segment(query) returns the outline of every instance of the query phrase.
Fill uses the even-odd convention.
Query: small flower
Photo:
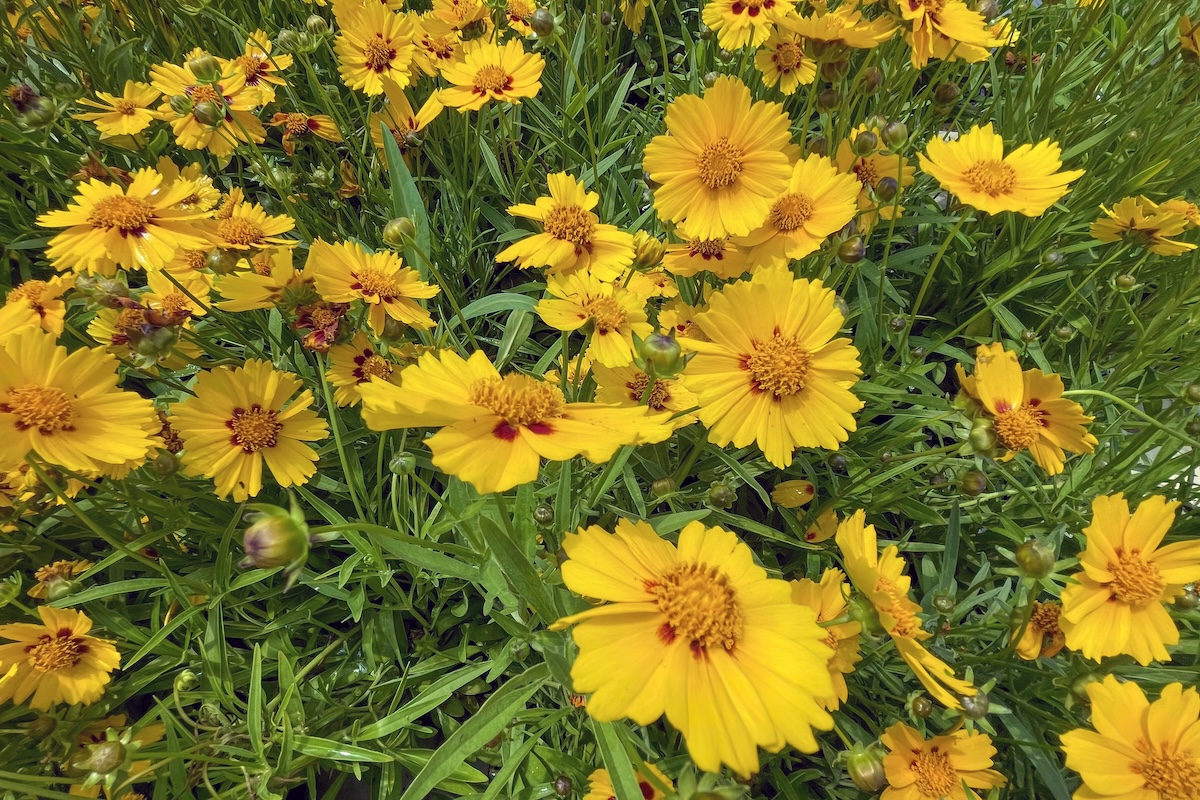
[[[96,92],[97,100],[81,99],[79,104],[102,110],[98,112],[87,112],[73,115],[75,119],[93,122],[101,133],[101,138],[137,134],[149,127],[156,117],[149,107],[160,98],[161,92],[149,84],[128,80],[120,97],[104,92]]]
[[[352,341],[347,344],[334,346],[329,351],[329,368],[325,377],[335,389],[333,402],[340,407],[358,405],[362,399],[357,387],[376,378],[398,385],[400,381],[401,364],[379,353],[362,331],[356,333]]]
[[[387,317],[419,329],[430,329],[434,324],[429,312],[415,301],[435,297],[440,288],[421,281],[417,272],[404,264],[400,256],[390,251],[370,253],[356,243],[342,241],[332,245],[318,239],[310,249],[305,271],[311,271],[318,293],[327,301],[333,303],[350,303],[358,300],[367,305],[370,328],[377,336],[382,335]]]
[[[272,54],[273,44],[265,32],[259,29],[249,36],[245,43],[243,54],[234,58],[232,62],[243,74],[247,91],[251,93],[258,92],[255,105],[265,105],[275,100],[275,86],[286,86],[286,80],[278,73],[293,64],[293,56],[285,54]]]
[[[540,78],[546,63],[540,54],[526,52],[519,39],[511,39],[503,45],[491,41],[477,40],[463,44],[461,60],[443,67],[442,76],[451,86],[438,92],[438,100],[446,107],[456,108],[461,112],[477,110],[493,100],[519,104],[521,99],[535,97],[541,89]]]
[[[239,312],[257,309],[266,309],[285,304],[290,294],[298,298],[316,299],[310,269],[296,270],[293,266],[293,250],[289,248],[259,251],[250,262],[251,270],[220,276],[216,279],[215,289],[225,300],[216,303],[217,307],[229,312]]]
[[[781,27],[775,30],[755,55],[755,66],[762,74],[763,82],[767,87],[779,86],[779,91],[786,95],[793,95],[800,85],[812,85],[817,73],[817,62],[805,50],[806,42],[800,35],[787,32]]]
[[[62,294],[74,285],[74,275],[63,275],[44,280],[28,280],[13,288],[5,299],[4,307],[7,313],[0,312],[0,320],[8,320],[9,331],[31,326],[38,327],[56,336],[63,332],[67,304],[62,300]],[[0,341],[4,338],[5,323],[0,322]]]
[[[316,136],[332,142],[341,142],[342,138],[332,118],[325,115],[309,115],[297,112],[274,114],[270,124],[284,129],[282,144],[285,152],[289,155],[294,155],[297,139],[305,139],[311,136]]]
[[[594,363],[591,370],[597,384],[595,402],[627,407],[644,406],[655,412],[670,412],[673,417],[668,422],[675,430],[697,421],[694,414],[675,415],[695,408],[697,404],[694,395],[684,387],[680,380],[656,378],[650,388],[651,378],[635,366],[609,367]],[[651,392],[646,394],[648,386]]]
[[[538,8],[537,3],[532,0],[506,0],[504,7],[504,18],[510,28],[523,36],[529,36],[533,32],[528,20]]]
[[[1181,49],[1192,59],[1200,58],[1200,20],[1194,21],[1187,15],[1182,15],[1178,23],[1179,39]]]
[[[858,49],[871,49],[890,40],[897,29],[886,15],[873,19],[867,19],[854,5],[844,5],[831,12],[817,10],[811,15],[788,15],[781,20],[779,27],[799,35],[808,41],[824,45]]]
[[[246,89],[246,76],[242,70],[230,62],[223,62],[221,75],[216,83],[203,82],[186,66],[163,63],[150,68],[150,81],[165,97],[158,110],[160,117],[170,124],[179,145],[187,149],[199,150],[206,149],[219,158],[228,157],[240,143],[262,143],[267,133],[253,110],[259,105],[260,92]],[[172,104],[172,98],[183,97],[185,102]],[[215,121],[206,116],[215,110]]]
[[[905,208],[901,205],[872,195],[883,179],[889,178],[896,182],[897,194],[915,182],[915,167],[903,156],[883,149],[861,155],[855,154],[853,144],[858,135],[865,132],[879,133],[863,125],[853,129],[848,136],[839,143],[834,159],[838,169],[855,177],[862,184],[858,196],[859,214],[856,221],[859,232],[865,235],[872,229],[879,218],[889,220],[901,214]]]
[[[602,282],[593,275],[579,272],[563,276],[550,276],[547,281],[547,293],[551,296],[541,300],[535,309],[541,319],[552,327],[564,331],[573,331],[587,326],[590,337],[587,354],[591,361],[611,367],[620,367],[632,364],[634,357],[633,336],[645,337],[653,332],[653,328],[647,321],[642,297],[619,285]]]
[[[284,215],[268,215],[262,207],[256,203],[240,202],[233,206],[230,215],[216,221],[214,246],[229,250],[258,250],[275,247],[291,247],[297,244],[296,240],[286,238],[280,235],[295,229],[295,222],[291,217]]]
[[[1000,773],[991,768],[996,750],[986,732],[971,734],[964,730],[926,740],[917,730],[899,721],[887,729],[881,738],[889,752],[884,759],[884,770],[890,786],[882,793],[882,800],[942,800],[947,797],[965,800],[980,800],[974,789],[991,789],[1005,785],[1007,781]]]
[[[619,7],[625,24],[635,35],[640,34],[648,8],[650,0],[620,0]]]
[[[826,665],[835,690],[829,696],[817,699],[825,709],[832,711],[848,700],[848,688],[844,675],[854,672],[854,665],[860,661],[859,642],[862,626],[858,621],[850,620],[821,628],[825,634],[824,644],[832,651]],[[850,594],[851,588],[840,569],[831,568],[825,570],[819,583],[806,578],[791,582],[793,602],[811,609],[817,616],[817,623],[828,623],[848,616],[846,599]]]
[[[1022,659],[1032,661],[1040,657],[1050,658],[1057,654],[1065,645],[1065,638],[1059,624],[1062,606],[1055,602],[1034,602],[1030,618],[1020,639],[1017,644],[1016,652]]]
[[[68,584],[76,576],[81,574],[95,565],[91,562],[86,560],[60,560],[39,568],[35,574],[37,583],[27,591],[27,596],[44,601],[57,586]]]
[[[10,700],[16,704],[27,703],[31,710],[47,710],[61,703],[90,705],[100,699],[111,679],[110,673],[120,665],[120,655],[111,642],[87,635],[92,627],[92,620],[81,611],[54,608],[43,605],[36,608],[42,624],[14,623],[0,626],[0,637],[14,643],[0,645],[0,674],[9,673],[9,677],[0,679],[0,702]]]
[[[727,50],[737,50],[747,45],[757,48],[767,40],[776,24],[794,7],[794,3],[786,0],[707,0],[703,7],[702,19],[704,24],[717,33],[720,46]]]
[[[414,63],[424,72],[431,77],[439,75],[443,67],[461,61],[462,47],[462,34],[453,25],[431,13],[419,16],[413,15],[417,27],[416,50],[414,54]]]
[[[664,269],[677,276],[690,277],[706,271],[721,279],[739,278],[749,269],[746,250],[734,243],[732,237],[726,236],[710,239],[703,239],[689,235],[688,226],[682,224],[676,227],[675,235],[685,243],[667,245],[663,263]]]
[[[906,25],[905,36],[911,48],[911,62],[916,69],[923,68],[931,58],[967,61],[973,63],[988,60],[989,48],[1002,46],[1016,40],[1013,31],[1003,28],[998,31],[989,26],[983,16],[969,7],[963,0],[894,0]]]
[[[1181,205],[1170,205],[1173,201],[1160,205],[1142,196],[1123,198],[1110,208],[1100,206],[1105,215],[1091,224],[1089,231],[1094,238],[1102,242],[1125,241],[1162,256],[1178,256],[1196,249],[1196,244],[1172,239],[1194,224],[1186,214],[1190,211]]]
[[[417,30],[412,18],[407,15],[394,13],[381,3],[370,2],[354,7],[340,19],[341,31],[335,42],[339,73],[349,88],[361,90],[371,97],[383,93],[385,79],[393,81],[402,89],[410,84]]]
[[[385,126],[403,155],[413,146],[413,138],[419,134],[440,114],[443,109],[436,92],[428,98],[419,111],[414,113],[412,106],[404,91],[392,81],[384,80],[384,91],[386,102],[381,111],[373,112],[370,118],[370,132],[373,142],[381,151],[384,147],[384,129]]]

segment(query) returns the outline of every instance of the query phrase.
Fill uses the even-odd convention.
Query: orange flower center
[[[697,657],[703,656],[708,648],[722,647],[727,651],[734,650],[743,633],[744,614],[735,589],[727,577],[718,567],[684,562],[647,587],[658,607],[667,619],[659,633],[660,639],[669,644],[678,637],[687,642]]]
[[[456,41],[453,37],[446,35],[435,38],[427,35],[421,41],[422,47],[435,57],[443,60],[451,58],[454,54],[456,45]]]
[[[723,258],[723,253],[727,243],[727,238],[713,239],[706,239],[692,238],[689,243],[689,252],[692,257],[700,256],[706,260],[710,260],[715,257],[719,260]]]
[[[667,403],[671,402],[670,386],[669,382],[662,380],[656,380],[647,402],[648,407],[657,411],[665,409]],[[639,372],[631,381],[626,382],[625,386],[628,390],[628,396],[635,402],[641,404],[647,386],[649,382],[649,376]]]
[[[193,308],[191,302],[187,296],[179,291],[173,291],[159,298],[158,303],[159,309],[167,315],[172,316],[184,313],[189,314],[193,313]]]
[[[201,250],[188,250],[180,252],[179,257],[179,261],[189,269],[198,271],[204,269],[206,265],[207,253]]]
[[[535,3],[530,0],[508,0],[507,5],[507,12],[510,19],[521,20],[523,21],[533,14],[537,7]]]
[[[26,647],[29,665],[39,672],[44,673],[53,672],[73,667],[79,663],[88,651],[88,647],[82,638],[75,637],[70,629],[62,629],[53,636],[47,634],[39,637],[37,643]]]
[[[859,180],[866,186],[874,187],[880,179],[876,166],[872,160],[863,158],[858,160],[854,166],[853,171]]]
[[[1139,767],[1147,788],[1157,792],[1161,800],[1194,800],[1197,796],[1197,786],[1200,786],[1200,770],[1197,766],[1197,760],[1190,751],[1168,752],[1165,748],[1161,751],[1153,751]]]
[[[888,607],[878,609],[891,615],[895,621],[889,630],[890,635],[911,638],[920,628],[920,622],[911,609],[906,593],[901,591],[900,587],[887,578],[878,577],[875,592],[886,596],[890,602]]]
[[[802,227],[812,216],[815,210],[813,200],[808,195],[800,193],[788,193],[779,198],[772,207],[768,216],[770,222],[779,232],[788,233],[794,231]]]
[[[308,115],[301,113],[289,113],[286,115],[285,126],[286,133],[290,136],[298,136],[306,134],[310,131],[308,123],[309,119]]]
[[[1118,551],[1119,563],[1107,563],[1107,569],[1114,576],[1108,587],[1119,601],[1136,606],[1140,606],[1160,600],[1166,585],[1156,564],[1143,560],[1137,550],[1126,553]]]
[[[596,228],[596,216],[579,205],[556,205],[544,216],[543,223],[544,231],[557,239],[571,242],[576,245],[576,254],[583,250],[591,251],[593,234]]]
[[[1014,168],[1004,162],[995,160],[983,160],[973,163],[963,174],[963,179],[977,192],[994,197],[1010,193],[1015,186],[1017,174]]]
[[[802,63],[804,56],[801,46],[794,42],[781,42],[777,46],[772,57],[773,61],[780,72],[790,72]]]
[[[994,425],[997,437],[1002,445],[1010,451],[1018,452],[1027,449],[1037,442],[1042,433],[1042,412],[1031,406],[1023,404],[1015,408],[996,414]]]
[[[265,234],[263,228],[256,222],[244,217],[231,217],[219,221],[217,227],[217,233],[226,244],[237,246],[249,246],[261,241]]]
[[[333,311],[325,307],[314,307],[309,314],[310,328],[317,330],[321,330],[329,328],[335,325],[339,322],[340,316]]]
[[[83,562],[66,560],[60,560],[48,565],[43,566],[36,570],[35,577],[40,583],[46,583],[52,580],[68,578],[77,573],[76,566],[78,565],[87,565],[87,562]],[[84,570],[88,566],[83,566]]]
[[[220,105],[223,100],[222,95],[215,90],[212,86],[206,85],[199,85],[191,87],[190,97],[194,104],[199,104],[205,102],[211,102]]]
[[[510,78],[502,67],[498,65],[488,64],[477,70],[474,79],[474,84],[477,91],[481,93],[486,92],[502,92],[510,82]]]
[[[583,304],[583,309],[588,315],[597,333],[604,334],[617,329],[626,321],[626,312],[613,298],[604,296],[588,298]]]
[[[961,784],[957,773],[950,761],[949,754],[936,746],[932,746],[928,751],[923,750],[914,755],[910,767],[915,776],[915,785],[923,797],[934,798],[951,797]]]
[[[119,229],[122,233],[126,233],[140,230],[149,222],[154,219],[155,213],[153,208],[150,204],[139,198],[114,195],[102,199],[95,204],[88,216],[88,223],[96,228]]]
[[[790,396],[804,390],[813,360],[812,354],[802,347],[797,337],[785,337],[776,332],[771,339],[763,343],[754,343],[754,353],[743,357],[743,368],[749,370],[754,388],[761,392],[769,392],[778,397]]]
[[[72,401],[61,389],[51,386],[27,385],[11,388],[7,391],[4,402],[0,403],[0,413],[13,414],[16,430],[23,431],[35,428],[43,435],[49,435],[61,431],[73,429],[74,409]]]
[[[393,364],[386,359],[370,350],[364,350],[362,354],[354,358],[356,367],[353,373],[359,383],[368,382],[372,376],[388,379],[393,371]]]
[[[46,282],[39,280],[29,280],[14,288],[7,297],[6,304],[12,304],[21,300],[28,302],[30,306],[41,314],[45,310],[42,301],[42,295],[47,287]]]
[[[392,61],[396,56],[396,50],[385,41],[381,35],[377,34],[374,38],[368,40],[364,49],[364,59],[366,67],[374,72],[381,73],[389,69]]]
[[[358,272],[352,272],[351,275],[354,280],[351,284],[352,289],[359,292],[365,297],[376,297],[384,301],[390,301],[396,297],[398,292],[394,276],[373,267],[369,267]]]
[[[699,155],[696,163],[700,181],[707,188],[714,190],[730,186],[737,181],[744,168],[743,163],[744,151],[730,143],[727,137],[722,137],[716,141],[706,145]]]
[[[1061,612],[1061,605],[1057,603],[1047,603],[1035,602],[1030,621],[1030,625],[1043,634],[1053,636],[1060,633],[1059,623]]]
[[[260,77],[267,72],[268,64],[266,60],[254,55],[243,55],[235,58],[234,62],[242,71],[245,76],[246,83],[250,85],[256,85],[259,81]]]
[[[122,115],[131,115],[135,114],[139,107],[131,101],[124,99],[118,99],[113,103],[113,107],[116,112]]]
[[[494,377],[477,380],[468,389],[468,403],[488,410],[505,421],[510,428],[535,426],[546,421],[563,416],[565,400],[560,389],[552,384],[522,374],[509,374],[502,378]]]
[[[232,431],[231,444],[242,448],[245,453],[253,453],[265,448],[277,446],[279,433],[285,425],[277,420],[277,413],[273,410],[265,409],[259,404],[253,404],[249,410],[234,408],[232,417],[224,424]]]

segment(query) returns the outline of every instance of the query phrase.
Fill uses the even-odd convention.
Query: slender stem
[[[1175,429],[1163,424],[1135,406],[1116,396],[1100,390],[1086,389],[1074,389],[1063,392],[1063,397],[1080,396],[1094,396],[1106,399],[1124,408],[1150,425],[1200,451],[1200,442]]]

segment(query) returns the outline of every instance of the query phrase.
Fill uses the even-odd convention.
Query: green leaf
[[[642,800],[643,796],[639,787],[634,768],[613,724],[609,722],[600,723],[593,719],[590,721],[603,762],[611,778],[617,800]]]
[[[418,270],[423,278],[427,277],[427,266],[425,258],[415,252],[418,250],[426,256],[431,256],[431,239],[428,215],[425,205],[397,144],[387,129],[385,124],[381,122],[385,155],[390,181],[390,195],[393,217],[408,217],[413,221],[416,231],[413,241],[414,247],[405,247],[405,262]]]
[[[293,738],[294,748],[302,754],[328,760],[349,762],[386,763],[394,760],[391,755],[366,748],[339,742],[325,738],[302,735],[298,735]]]
[[[457,690],[488,670],[492,665],[491,661],[480,664],[468,666],[447,675],[432,683],[406,704],[394,712],[362,728],[354,738],[358,740],[374,739],[389,735],[405,727],[418,718],[431,711],[447,699]]]
[[[1055,758],[1051,758],[1041,741],[1017,714],[999,715],[994,717],[1001,722],[1018,741],[1018,745],[1032,764],[1040,777],[1053,796],[1054,800],[1070,800],[1071,795],[1062,776],[1062,768]]]
[[[519,596],[532,607],[534,611],[543,622],[550,624],[558,618],[560,610],[542,578],[534,568],[529,558],[504,527],[487,517],[481,516],[479,521],[488,543],[494,560]]]

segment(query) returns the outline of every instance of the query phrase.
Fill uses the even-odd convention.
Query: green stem
[[[1082,396],[1094,396],[1106,399],[1122,407],[1153,427],[1187,444],[1200,452],[1200,442],[1175,429],[1163,424],[1128,402],[1118,397],[1104,391],[1089,389],[1074,389],[1063,392],[1063,397]]]

